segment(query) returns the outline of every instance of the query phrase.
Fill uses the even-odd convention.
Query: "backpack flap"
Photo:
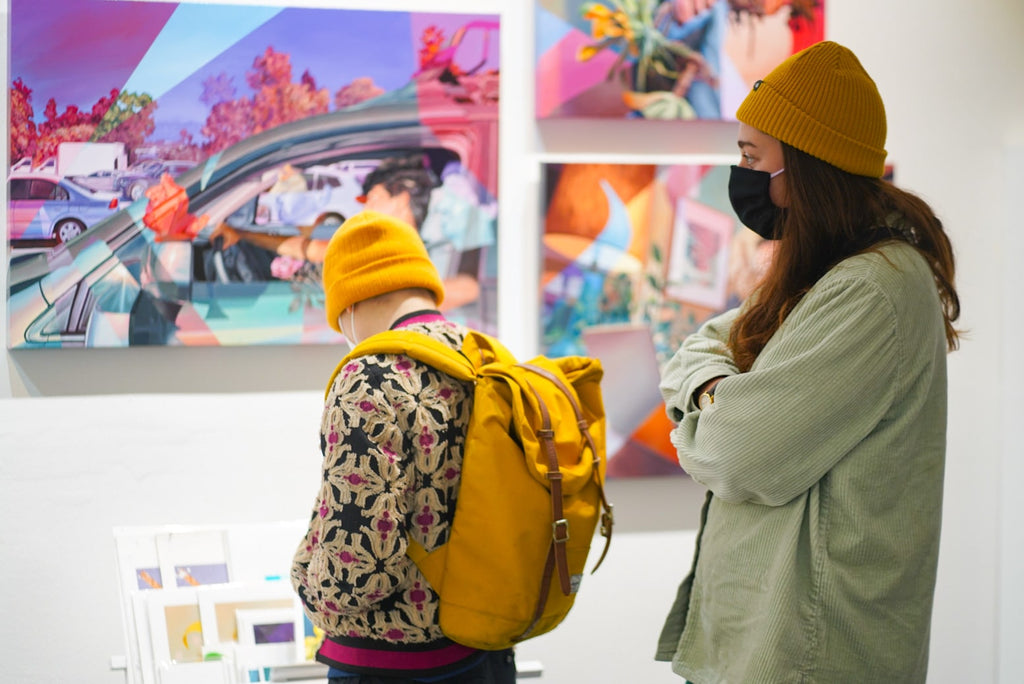
[[[591,487],[586,500],[590,500],[595,488],[601,508],[601,533],[605,538],[604,548],[592,571],[596,571],[603,561],[609,548],[613,523],[613,507],[606,499],[603,487],[606,470],[605,417],[600,387],[603,371],[599,361],[588,357],[573,356],[554,359],[539,357],[519,366],[532,373],[543,377],[562,392],[553,392],[558,401],[557,413],[562,430],[553,430],[549,439],[545,439],[539,430],[535,432],[543,453],[547,451],[547,458],[527,446],[527,439],[523,444],[528,464],[533,465],[535,477],[544,476],[553,485],[560,483],[556,490],[552,487],[552,497],[577,495],[583,487]],[[541,413],[551,412],[552,406],[544,406],[540,394],[534,393]],[[573,462],[574,450],[571,443],[573,434],[577,441],[578,459]],[[541,423],[527,419],[521,424],[536,425]],[[558,470],[560,475],[552,481],[551,470]],[[555,511],[558,507],[556,502],[553,508],[553,520],[559,519]],[[588,534],[593,534],[593,525],[587,526]],[[575,434],[569,423],[575,423]]]
[[[549,485],[549,474],[553,467],[541,433],[545,425],[544,413],[549,414],[553,434],[552,438],[557,456],[557,468],[561,473],[561,487],[564,495],[574,495],[593,480],[595,467],[604,470],[605,419],[602,411],[599,416],[594,409],[601,407],[599,396],[597,406],[589,405],[585,413],[577,396],[576,384],[565,375],[559,362],[564,360],[539,357],[506,370],[515,388],[520,388],[513,397],[513,425],[517,428],[529,471],[536,480],[545,486]],[[588,364],[575,373],[576,380],[582,384],[599,382],[603,372],[598,361],[594,359],[580,359]]]

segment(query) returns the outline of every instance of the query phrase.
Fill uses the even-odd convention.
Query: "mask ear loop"
[[[358,341],[355,329],[354,315],[355,303],[350,308],[350,329],[352,334],[352,338],[351,342],[353,346],[357,346]]]
[[[785,171],[785,166],[777,171],[772,173],[770,173],[770,178],[774,178],[779,175]]]

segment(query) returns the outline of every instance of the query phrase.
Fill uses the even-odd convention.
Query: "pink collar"
[[[415,324],[436,322],[447,320],[439,311],[424,310],[411,313],[398,319],[391,327],[391,329],[397,329],[409,326]]]

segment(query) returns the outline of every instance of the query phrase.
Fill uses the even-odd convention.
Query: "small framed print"
[[[270,609],[240,610],[236,611],[236,619],[239,644],[246,646],[259,646],[277,644],[293,644],[302,640],[304,627],[301,612],[288,607],[288,609]]]
[[[247,641],[251,635],[254,646],[256,642],[255,623],[245,624],[245,629],[239,624],[238,617],[239,612],[262,611],[275,611],[278,616],[287,615],[290,622],[299,626],[293,629],[293,634],[301,634],[302,616],[301,604],[289,583],[283,580],[248,584],[233,584],[204,587],[197,590],[200,619],[207,649],[215,649],[224,644],[241,644],[244,632],[253,632],[244,636]],[[295,644],[296,660],[301,660],[301,652]],[[263,623],[264,631],[272,631],[268,623]]]
[[[727,214],[690,198],[679,198],[677,202],[670,253],[667,291],[679,299],[717,310],[724,308],[727,300],[729,247],[733,233],[735,223],[733,218]]]
[[[187,589],[172,591],[146,592],[140,595],[145,608],[154,664],[156,668],[183,663],[197,663],[203,661],[204,636],[200,616],[200,608],[196,591]]]
[[[191,587],[225,583],[231,580],[228,566],[226,536],[224,530],[215,528],[186,528],[178,530],[173,528],[155,535],[155,541],[161,563],[160,573],[164,586]]]
[[[236,618],[238,637],[238,646],[236,652],[236,662],[243,681],[264,681],[267,677],[268,668],[298,664],[304,661],[304,624],[301,610],[290,609],[268,609],[236,610]]]

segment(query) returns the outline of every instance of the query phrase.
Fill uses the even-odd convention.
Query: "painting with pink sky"
[[[754,82],[790,55],[824,38],[824,0],[536,0],[536,115],[538,119],[579,117],[734,120],[734,112]]]
[[[71,0],[10,0],[8,212],[8,343],[11,348],[121,347],[143,345],[215,346],[344,343],[325,318],[322,272],[327,243],[342,222],[368,207],[392,213],[417,228],[446,284],[445,313],[452,320],[486,331],[496,330],[499,53],[498,15],[151,1]]]
[[[345,104],[343,90],[354,84],[377,94],[401,88],[421,67],[423,57],[474,19],[487,18],[460,14],[416,13],[162,2],[112,2],[108,0],[11,0],[9,82],[13,91],[11,119],[12,162],[30,153],[44,155],[53,135],[85,137],[88,115],[111,116],[110,109],[126,109],[124,100],[112,103],[107,98],[134,95],[152,103],[140,142],[152,145],[186,142],[208,146],[216,134],[209,117],[218,104],[257,95],[262,88],[277,85],[250,73],[260,58],[282,55],[274,69],[286,69],[294,87],[289,95],[294,99],[328,93],[327,110]],[[482,56],[492,70],[498,67],[498,42],[493,40],[483,55],[467,46],[457,56],[465,69]],[[482,41],[480,35],[467,37],[467,41]]]

